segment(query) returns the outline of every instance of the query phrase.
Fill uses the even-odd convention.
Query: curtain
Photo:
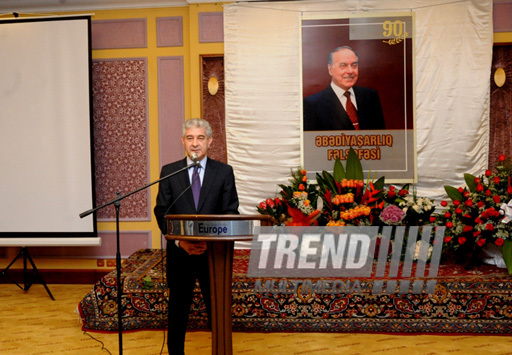
[[[415,188],[418,195],[430,197],[439,203],[445,197],[444,185],[460,186],[464,184],[463,174],[467,172],[478,175],[487,167],[489,132],[489,90],[493,37],[491,0],[445,1],[426,0],[422,1],[391,0],[387,1],[361,1],[346,1],[237,3],[225,5],[224,16],[226,95],[226,136],[228,163],[234,167],[242,214],[254,214],[257,203],[268,197],[275,197],[280,190],[277,184],[287,184],[291,170],[299,168],[301,160],[301,118],[302,102],[300,45],[301,22],[303,18],[370,16],[374,13],[413,13],[415,20],[414,54],[415,88],[415,116],[418,181]]]

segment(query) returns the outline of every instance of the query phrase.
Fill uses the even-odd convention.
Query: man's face
[[[328,69],[333,81],[336,85],[344,90],[348,90],[350,87],[354,86],[357,81],[358,77],[358,60],[355,54],[351,50],[347,49],[343,49],[338,51],[333,54],[333,61],[332,65],[328,65]]]
[[[202,160],[207,154],[209,148],[213,140],[213,137],[207,138],[206,132],[206,128],[196,127],[192,127],[186,130],[185,137],[182,137],[182,141],[186,152],[190,158],[193,152],[198,156],[199,160]]]

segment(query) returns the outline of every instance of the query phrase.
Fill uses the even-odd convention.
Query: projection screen
[[[94,207],[94,189],[92,141],[91,75],[90,16],[70,16],[0,20],[0,167],[1,171],[0,188],[0,238],[37,237],[78,237],[97,238],[95,216],[80,219],[79,213]]]

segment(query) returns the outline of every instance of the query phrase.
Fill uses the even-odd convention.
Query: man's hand
[[[202,242],[184,241],[183,240],[179,242],[179,246],[183,249],[190,255],[199,255],[203,254],[206,250],[207,248],[207,244],[206,242]]]

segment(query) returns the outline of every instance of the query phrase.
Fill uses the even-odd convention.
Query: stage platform
[[[246,277],[250,250],[236,249],[234,261],[232,309],[233,331],[286,332],[356,332],[448,334],[512,334],[512,278],[508,276],[505,269],[484,265],[468,270],[458,265],[441,263],[436,290],[434,294],[383,294],[375,295],[371,292],[373,280],[369,279],[360,281],[362,291],[358,293],[324,293],[300,292],[289,292],[293,285],[283,292],[256,292],[258,279]],[[165,251],[145,249],[132,254],[122,265],[123,293],[123,330],[128,331],[156,329],[165,329],[167,325],[167,292],[165,278]],[[98,281],[78,305],[84,331],[117,332],[117,288],[116,271],[114,270]],[[206,313],[201,295],[197,287],[191,309],[189,329],[206,329]],[[320,279],[305,279],[303,284],[315,285]],[[281,279],[270,279],[278,284]],[[263,285],[267,279],[258,281]]]

